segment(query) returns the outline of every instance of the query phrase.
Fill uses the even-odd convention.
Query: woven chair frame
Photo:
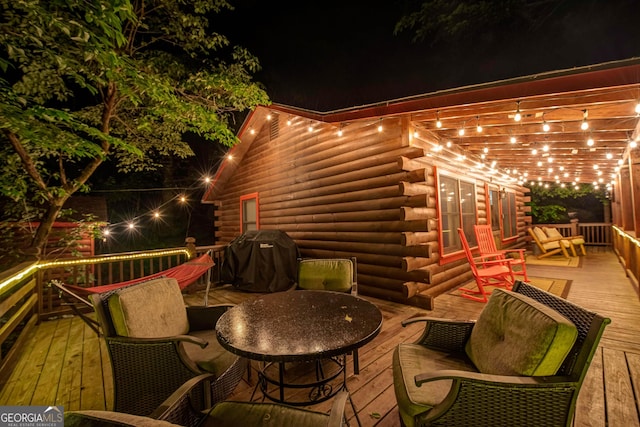
[[[544,377],[513,377],[452,370],[426,373],[416,376],[416,383],[429,388],[429,382],[437,380],[452,380],[452,386],[446,398],[430,410],[414,418],[415,426],[536,426],[571,426],[578,394],[605,327],[611,320],[519,280],[514,283],[513,292],[528,296],[556,310],[574,323],[578,331],[576,342],[556,375]],[[415,318],[404,321],[403,325],[425,321],[425,329],[422,335],[415,343],[434,349],[464,356],[464,346],[474,325],[474,321],[451,321],[427,318]]]

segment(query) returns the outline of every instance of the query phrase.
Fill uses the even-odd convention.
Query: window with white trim
[[[441,250],[443,255],[459,251],[462,249],[461,243],[458,234],[457,229],[462,228],[468,241],[471,246],[476,246],[476,240],[473,227],[476,223],[476,197],[475,184],[471,182],[465,181],[449,175],[438,174],[439,194],[440,221],[441,227]]]

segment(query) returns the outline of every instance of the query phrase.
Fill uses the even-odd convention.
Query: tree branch
[[[64,167],[64,163],[63,156],[59,154],[58,158],[58,162],[60,177],[61,184],[63,188],[66,188],[67,184],[67,177],[66,172]]]
[[[40,189],[44,191],[47,195],[47,197],[51,197],[51,194],[48,190],[47,185],[38,171],[28,152],[26,150],[21,143],[17,135],[7,130],[3,130],[9,140],[13,148],[20,158],[22,163],[24,166],[26,171]]]

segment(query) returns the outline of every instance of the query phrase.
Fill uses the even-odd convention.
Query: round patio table
[[[368,343],[379,333],[382,323],[382,314],[376,306],[363,298],[345,293],[309,290],[298,290],[268,294],[243,302],[226,311],[219,319],[216,326],[217,337],[221,345],[232,353],[254,360],[267,362],[260,371],[260,385],[265,396],[274,401],[297,405],[305,405],[326,400],[334,395],[341,389],[346,389],[345,355]],[[339,367],[338,374],[303,385],[287,383],[284,379],[284,362],[311,362],[331,358]],[[341,387],[326,394],[322,393],[304,402],[286,402],[284,391],[287,387],[310,387],[322,389],[325,383],[341,373],[342,377]],[[277,385],[280,392],[278,397],[267,392],[268,383]],[[278,368],[278,379],[268,375],[268,370],[274,363]]]

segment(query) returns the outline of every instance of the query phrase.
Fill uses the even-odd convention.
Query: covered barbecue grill
[[[232,241],[226,249],[221,272],[221,278],[224,283],[230,283],[238,289],[251,292],[277,292],[289,289],[296,284],[297,270],[297,260],[300,255],[296,244],[285,232],[278,230],[255,230],[246,232]]]

